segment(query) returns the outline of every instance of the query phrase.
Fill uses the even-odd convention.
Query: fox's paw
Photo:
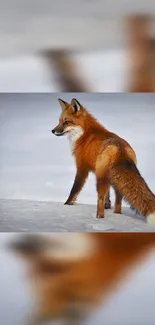
[[[122,214],[121,210],[119,209],[114,209],[113,213],[118,214]]]
[[[104,204],[104,208],[107,209],[111,209],[111,202],[109,201],[110,202],[105,202]]]
[[[97,213],[96,218],[104,218],[104,214],[98,214]]]
[[[73,203],[71,202],[65,202],[64,205],[73,205]]]
[[[71,202],[67,200],[64,204],[65,205],[74,205],[74,201],[71,201]]]
[[[155,227],[155,212],[147,216],[147,223],[150,225],[154,225]]]

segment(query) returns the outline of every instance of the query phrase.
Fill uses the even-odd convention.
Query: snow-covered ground
[[[67,217],[69,215],[79,216],[77,228],[82,231],[82,227],[86,230],[90,230],[87,223],[95,225],[93,219],[95,215],[96,201],[95,177],[91,174],[79,198],[78,203],[95,205],[87,208],[82,206],[68,207],[64,207],[63,203],[66,199],[72,186],[75,174],[75,166],[73,157],[71,156],[69,144],[66,137],[57,138],[51,134],[51,129],[56,126],[60,112],[60,108],[56,98],[61,97],[65,100],[70,101],[72,97],[76,97],[86,107],[108,128],[126,139],[133,147],[137,154],[139,169],[152,191],[155,192],[155,170],[154,166],[155,154],[155,130],[154,126],[155,116],[155,94],[149,94],[51,94],[0,94],[1,105],[0,114],[0,199],[11,199],[20,200],[11,203],[2,200],[0,205],[1,213],[1,225],[3,231],[16,231],[16,228],[25,230],[30,229],[32,224],[33,231],[39,229],[44,222],[45,231],[54,229],[57,231],[62,228],[67,230],[76,231],[76,223],[71,226]],[[95,220],[101,230],[122,228],[123,224],[131,231],[132,228],[127,221],[132,218],[123,219],[116,215],[111,215],[110,223],[115,217],[118,223],[118,227],[107,224],[107,226],[101,226],[106,220],[98,222]],[[136,225],[140,231],[142,224],[145,225],[144,220],[137,220],[138,224]],[[28,202],[27,207],[22,205],[21,199],[39,202]],[[39,201],[50,202],[51,206],[43,207]],[[51,202],[60,202],[57,209]],[[18,221],[22,221],[22,217],[25,222],[18,227]],[[42,215],[41,219],[37,218],[39,210]],[[44,219],[44,210],[49,211]],[[124,210],[125,214],[130,215],[129,210]],[[86,216],[82,218],[84,210]],[[61,223],[64,215],[63,222],[63,226]],[[106,212],[107,217],[110,212]]]
[[[140,265],[132,270],[124,281],[107,300],[103,305],[102,302],[87,320],[86,323],[80,325],[96,325],[94,324],[103,325],[131,325],[129,324],[138,325],[154,325],[155,311],[154,305],[155,297],[155,288],[154,284],[155,280],[155,263],[154,252],[150,252]],[[11,241],[13,236],[17,236],[17,234],[0,234],[0,258],[1,262],[0,275],[0,286],[1,290],[0,299],[0,324],[11,325],[19,325],[26,324],[26,320],[29,314],[29,308],[31,307],[32,299],[29,288],[25,283],[26,279],[24,266],[19,259],[6,249],[5,245]]]

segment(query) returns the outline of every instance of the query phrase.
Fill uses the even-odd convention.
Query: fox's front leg
[[[67,205],[72,205],[76,200],[78,195],[82,189],[88,176],[88,171],[84,170],[78,170],[75,177],[74,183],[69,196],[66,202],[64,203]]]

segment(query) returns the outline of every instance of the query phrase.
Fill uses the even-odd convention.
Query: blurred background
[[[154,67],[155,51],[155,4],[153,0],[116,0],[101,1],[83,0],[76,1],[66,0],[43,0],[8,0],[0,2],[0,41],[1,45],[0,56],[0,92],[17,92],[70,91],[117,92],[125,91],[130,92],[150,92],[155,91],[155,71]]]
[[[95,310],[88,317],[86,321],[81,323],[81,325],[103,325],[101,324],[110,325],[140,325],[154,325],[155,311],[154,305],[155,299],[155,288],[154,284],[155,280],[155,272],[153,271],[155,268],[155,252],[151,249],[142,259],[137,266],[133,266],[126,277],[122,277],[122,281],[117,287],[117,283],[114,283],[116,286],[113,292],[107,298],[104,302],[97,305]],[[20,236],[19,234],[10,234],[4,233],[0,235],[0,258],[1,262],[0,275],[0,286],[1,290],[0,299],[0,323],[7,325],[30,325],[27,321],[32,311],[32,307],[34,303],[27,277],[27,272],[24,263],[12,252],[7,249],[7,245],[14,240],[19,240]],[[49,324],[64,324],[60,322],[53,322]],[[62,235],[58,234],[57,238]]]

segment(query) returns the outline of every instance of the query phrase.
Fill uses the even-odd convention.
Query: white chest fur
[[[46,257],[50,258],[50,257],[57,260],[65,260],[63,261],[72,260],[79,260],[84,259],[92,255],[95,249],[96,249],[96,245],[93,239],[89,234],[83,233],[62,233],[64,234],[57,233],[53,233],[49,235],[45,235],[46,240],[48,240],[48,245],[45,252]]]
[[[65,129],[68,131],[69,131],[68,137],[71,149],[71,151],[73,151],[75,147],[75,145],[77,141],[83,134],[83,129],[79,126],[75,126],[77,127],[69,127]]]

